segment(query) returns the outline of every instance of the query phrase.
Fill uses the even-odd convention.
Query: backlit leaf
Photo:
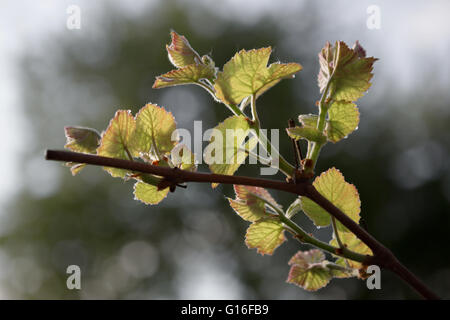
[[[97,151],[97,155],[108,157],[123,159],[128,159],[137,155],[137,151],[134,149],[134,145],[132,142],[134,131],[136,127],[135,119],[134,118],[129,110],[118,110],[114,117],[110,122],[108,127],[102,135],[101,144]],[[110,173],[114,177],[124,177],[128,170],[105,167],[104,169]]]
[[[210,65],[198,64],[192,64],[186,66],[179,69],[173,70],[157,77],[152,87],[157,89],[172,86],[190,84],[195,83],[202,79],[214,80],[216,71],[214,67]]]
[[[295,198],[297,199],[293,202],[291,204],[286,211],[286,215],[289,219],[293,217],[294,215],[302,210],[301,207],[301,202],[300,198]]]
[[[313,127],[316,127],[317,125],[318,119],[318,115],[316,114],[302,114],[304,115],[299,115],[299,117],[298,117],[300,124],[301,122],[303,126]]]
[[[234,209],[237,214],[241,216],[244,220],[253,222],[267,216],[265,207],[265,203],[262,199],[268,202],[275,207],[280,207],[272,197],[267,190],[263,188],[257,187],[238,185],[234,185],[234,189],[236,194],[236,199],[228,199],[231,207]]]
[[[320,131],[315,127],[305,126],[295,126],[297,127],[290,128],[286,128],[288,135],[296,140],[305,139],[309,141],[311,141],[319,143],[324,143],[326,140],[326,136]]]
[[[289,262],[291,266],[287,281],[288,283],[292,283],[297,285],[308,291],[315,291],[327,285],[332,277],[332,273],[326,266],[325,256],[323,252],[317,249],[313,249],[308,251],[299,251],[293,256]]]
[[[349,250],[362,254],[367,255],[371,255],[373,254],[370,248],[366,245],[358,238],[354,234],[349,232],[350,233],[340,233],[339,235],[342,242]],[[346,263],[344,258],[340,257],[336,262],[336,263],[344,266],[348,266],[352,268],[358,269],[362,267],[362,263],[348,259]],[[334,238],[330,241],[330,245],[338,246],[337,240]]]
[[[84,153],[95,154],[97,149],[100,144],[101,137],[99,133],[94,129],[82,127],[72,126],[68,126],[64,128],[67,141],[66,145],[64,147],[71,150],[75,152],[80,152]]]
[[[167,195],[169,191],[169,187],[162,190],[158,190],[156,186],[142,182],[136,182],[134,186],[134,191],[135,199],[140,201],[146,204],[154,205],[160,203]]]
[[[274,63],[267,67],[267,65],[271,52],[271,47],[249,50],[242,50],[236,54],[233,58],[224,65],[223,72],[219,72],[215,84],[216,94],[218,98],[227,103],[234,104],[238,104],[245,98],[254,94],[257,97],[279,82],[283,78],[292,78],[294,74],[302,69],[302,66],[296,63],[280,64],[282,63]]]
[[[357,269],[352,268],[345,258],[339,257],[333,264],[339,267],[346,268],[340,270],[336,268],[331,268],[331,272],[333,277],[336,278],[342,278],[340,279],[347,278],[358,277],[359,273]],[[330,267],[330,265],[327,266]]]
[[[65,127],[66,144],[64,147],[71,150],[75,152],[79,152],[91,154],[95,154],[97,149],[100,145],[101,137],[99,133],[94,129],[82,127],[72,126]],[[81,171],[87,164],[83,164],[70,162],[65,165],[69,166],[73,176]]]
[[[250,139],[248,144],[245,141],[250,132],[250,125],[248,120],[243,116],[233,116],[226,119],[221,123],[215,127],[211,137],[210,144],[204,149],[204,160],[209,166],[210,170],[214,173],[229,175],[233,175],[238,168],[245,160],[248,154],[244,149],[252,150],[257,144],[257,139]],[[214,188],[218,184],[213,184]]]
[[[195,156],[184,143],[179,143],[172,149],[171,154],[171,160],[173,164],[183,170],[192,171],[196,171],[197,167],[197,165],[195,161]]]
[[[358,224],[359,220],[360,206],[360,201],[358,192],[354,185],[347,183],[340,171],[333,167],[325,172],[324,172],[314,180],[313,184],[319,193],[326,198]],[[330,214],[313,201],[306,197],[301,197],[302,208],[306,215],[313,221],[316,226],[321,227],[328,226],[331,222],[331,218]],[[348,229],[343,226],[337,220],[337,229],[343,232],[348,232]]]
[[[252,223],[247,230],[245,242],[249,248],[256,248],[258,253],[271,255],[278,246],[279,246],[286,240],[284,234],[284,229],[282,224],[279,220],[271,218],[264,218]]]
[[[358,109],[354,103],[342,101],[338,101],[333,103],[328,111],[329,119],[327,123],[326,129],[326,133],[329,141],[336,142],[346,137],[351,133],[358,127],[359,121],[359,113]]]
[[[362,96],[369,89],[372,76],[373,64],[377,59],[370,57],[365,57],[365,52],[359,44],[355,45],[354,49],[350,49],[343,41],[338,41],[333,47],[328,42],[319,54],[320,70],[318,78],[318,84],[321,92],[323,92],[330,81],[330,98],[335,101],[343,100],[344,101],[355,101]]]
[[[141,108],[136,117],[136,128],[133,139],[135,149],[142,153],[155,153],[158,155],[162,155],[170,152],[176,143],[176,140],[172,141],[172,135],[176,127],[175,119],[172,114],[163,108],[150,103]]]
[[[192,48],[187,39],[183,36],[178,34],[174,31],[171,32],[171,41],[170,45],[165,45],[168,53],[169,59],[175,67],[180,68],[196,63],[200,63],[201,59],[198,53]]]

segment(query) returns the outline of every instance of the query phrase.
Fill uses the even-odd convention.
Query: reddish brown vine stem
[[[160,167],[140,162],[105,157],[68,151],[47,150],[46,155],[47,160],[71,162],[118,168],[161,176],[178,183],[185,182],[217,183],[241,185],[255,186],[283,191],[307,197],[314,201],[333,216],[352,232],[372,250],[374,255],[368,259],[367,264],[375,264],[382,268],[390,270],[396,274],[413,288],[423,297],[427,299],[439,299],[439,297],[434,293],[416,276],[400,263],[391,251],[379,242],[365,230],[352,220],[317,191],[309,181],[299,181],[297,184],[280,181],[240,176],[233,176],[217,174],[192,172],[178,169],[174,170],[166,167]]]

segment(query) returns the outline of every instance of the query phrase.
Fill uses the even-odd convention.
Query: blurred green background
[[[98,167],[90,167],[74,178],[61,164],[44,160],[44,149],[62,149],[65,142],[63,126],[82,125],[104,130],[117,109],[131,109],[134,113],[149,101],[164,106],[174,114],[180,128],[193,129],[193,120],[202,120],[204,129],[212,127],[229,115],[229,111],[215,102],[199,87],[186,86],[157,90],[150,89],[156,76],[172,69],[165,50],[171,28],[187,36],[192,46],[201,54],[209,53],[220,68],[237,50],[273,46],[272,61],[299,62],[305,67],[294,80],[285,80],[258,99],[263,127],[284,129],[287,119],[315,111],[314,102],[320,97],[316,83],[318,69],[317,54],[326,41],[345,40],[350,46],[358,39],[369,55],[377,57],[372,88],[359,103],[361,118],[359,129],[342,142],[324,147],[317,172],[335,166],[358,188],[362,203],[362,214],[370,232],[390,249],[441,296],[450,298],[450,254],[447,247],[450,223],[450,169],[448,158],[450,149],[449,42],[448,2],[438,1],[428,6],[410,2],[364,1],[349,3],[345,1],[223,1],[97,1],[73,1],[2,2],[2,48],[10,57],[4,65],[14,70],[14,78],[1,77],[4,98],[14,80],[17,97],[2,104],[3,156],[2,169],[4,197],[1,203],[0,228],[0,293],[2,298],[59,299],[198,299],[414,299],[418,296],[390,272],[382,272],[382,290],[368,290],[363,281],[334,279],[326,288],[312,294],[285,282],[289,268],[286,261],[298,250],[308,248],[291,239],[271,256],[261,256],[246,247],[243,240],[247,224],[230,209],[224,196],[232,196],[231,188],[223,185],[213,191],[209,185],[191,185],[172,194],[158,206],[146,206],[132,199],[132,183],[112,178]],[[80,265],[82,272],[82,290],[66,289],[66,267],[72,264]],[[70,3],[81,7],[81,30],[68,30],[66,8]],[[369,29],[367,7],[374,4],[380,7],[381,29]],[[330,239],[330,229],[316,230],[307,218],[297,217],[300,224],[324,240]],[[281,150],[287,159],[293,159],[290,142],[281,131]],[[294,196],[271,192],[286,208]],[[238,174],[256,174],[254,166],[240,167]]]

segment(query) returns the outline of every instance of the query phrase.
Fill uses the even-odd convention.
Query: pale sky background
[[[450,2],[444,0],[415,2],[401,1],[358,1],[349,6],[349,1],[317,1],[323,15],[327,18],[337,19],[341,28],[327,31],[328,39],[341,38],[351,38],[352,30],[345,26],[356,19],[361,20],[362,28],[369,15],[365,11],[372,4],[378,5],[381,13],[381,30],[370,30],[370,36],[363,40],[366,47],[374,46],[370,51],[374,56],[380,57],[386,51],[395,63],[395,67],[386,65],[386,60],[377,69],[377,76],[382,78],[381,72],[390,72],[392,77],[399,78],[400,87],[407,91],[419,83],[427,87],[427,79],[421,79],[418,71],[427,67],[422,64],[427,61],[432,66],[440,65],[434,85],[440,84],[448,88],[450,67],[447,55],[450,49],[450,25],[448,17],[450,10]],[[39,48],[51,34],[66,31],[67,7],[71,4],[79,5],[82,11],[82,33],[84,20],[93,17],[101,10],[103,1],[68,1],[46,0],[34,1],[30,0],[10,1],[3,0],[0,5],[0,135],[5,138],[1,140],[0,175],[2,179],[0,198],[0,208],[20,187],[22,182],[14,180],[15,173],[21,170],[16,164],[17,156],[27,143],[32,143],[32,138],[26,136],[26,123],[33,120],[22,113],[16,69],[16,58],[24,49],[24,45]],[[262,0],[254,1],[226,0],[221,2],[219,13],[225,16],[233,16],[240,20],[250,24],[260,16],[267,13],[282,17],[288,12],[298,6],[303,1],[278,1]],[[156,1],[132,1],[117,0],[112,2],[121,8],[124,14],[138,17],[143,8],[150,6]],[[191,1],[183,0],[183,3],[197,2],[209,7],[216,2],[205,0]],[[300,16],[298,21],[290,19],[284,22],[289,29],[289,23],[301,23]],[[382,42],[382,46],[372,44],[367,41]],[[341,11],[346,11],[346,16],[334,14]],[[210,30],[199,25],[199,30]],[[435,55],[427,58],[431,51]]]
[[[447,15],[450,11],[450,1],[316,1],[325,20],[332,19],[338,22],[339,28],[323,26],[322,35],[326,34],[328,40],[341,39],[352,43],[356,39],[355,34],[363,37],[364,46],[370,48],[370,54],[383,59],[383,64],[377,65],[377,78],[393,78],[398,80],[398,89],[405,93],[417,87],[434,85],[449,89],[450,20]],[[0,159],[0,220],[4,209],[4,205],[26,182],[15,179],[22,169],[16,163],[21,151],[29,144],[33,144],[33,138],[27,134],[27,123],[33,120],[23,113],[20,96],[17,61],[25,47],[42,49],[49,37],[55,33],[67,32],[67,37],[71,36],[70,31],[66,29],[67,7],[71,4],[79,5],[82,11],[80,36],[100,31],[88,28],[83,29],[83,25],[95,26],[94,17],[100,12],[105,1],[15,0],[1,0],[0,5],[0,130],[2,155]],[[220,6],[219,13],[225,16],[234,16],[241,21],[251,24],[263,14],[272,14],[283,18],[282,24],[285,28],[294,30],[301,25],[301,17],[284,19],[290,10],[298,6],[302,1],[261,0],[249,1],[234,0],[210,1],[204,0],[194,1],[182,0],[183,3],[197,2],[212,8]],[[196,269],[195,259],[191,257],[185,274],[190,275],[182,278],[195,284],[196,295],[192,296],[191,283],[184,283],[182,287],[186,293],[180,292],[181,297],[197,298],[203,298],[212,292],[223,293],[216,298],[231,297],[238,298],[244,294],[239,292],[239,284],[229,277],[209,274],[204,270]],[[45,176],[39,174],[32,185],[41,185],[44,193],[58,188],[58,171],[62,169],[54,164],[45,169]],[[138,18],[143,9],[156,1],[131,1],[117,0],[112,2],[121,7],[123,14]],[[381,30],[368,30],[365,24],[368,17],[366,10],[372,4],[379,6],[381,14]],[[430,84],[429,79],[420,77],[421,72],[429,68],[435,68],[435,82]],[[215,26],[197,26],[201,32],[211,32]],[[362,31],[356,32],[353,28],[355,20],[360,22]],[[202,263],[204,269],[213,270],[206,263]],[[214,285],[222,287],[222,291],[209,287]],[[286,45],[295,46],[287,37]],[[223,287],[228,287],[231,293],[224,292]],[[377,97],[377,91],[373,89],[372,95]],[[376,83],[377,87],[382,87],[384,83]]]

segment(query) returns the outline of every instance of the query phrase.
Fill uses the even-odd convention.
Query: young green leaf
[[[135,120],[130,111],[128,110],[118,110],[114,117],[110,122],[108,127],[102,136],[100,147],[96,150],[98,155],[107,157],[132,160],[131,159],[138,154],[134,148],[133,140],[133,136],[136,126]],[[105,167],[104,169],[110,173],[114,177],[124,177],[128,171],[123,169]]]
[[[136,117],[136,129],[133,136],[134,148],[140,152],[146,154],[152,152],[159,158],[160,156],[170,152],[176,143],[176,140],[172,140],[172,135],[176,127],[175,119],[171,113],[166,111],[165,109],[154,104],[149,103],[142,108],[141,108]]]
[[[158,190],[157,186],[156,186],[142,182],[136,182],[134,186],[134,193],[135,199],[140,201],[146,204],[154,205],[160,203],[167,195],[169,191],[169,187],[162,190]]]
[[[264,218],[252,223],[247,230],[245,244],[250,248],[256,248],[258,253],[263,255],[265,254],[272,255],[275,249],[279,246],[286,240],[284,234],[284,229],[282,224],[279,220],[272,218]]]
[[[234,185],[235,195],[236,193],[236,199],[232,199],[228,198],[230,205],[238,215],[240,215],[244,220],[252,222],[256,221],[264,217],[267,217],[267,215],[265,207],[265,203],[262,199],[269,203],[275,207],[280,207],[265,188],[239,185]]]
[[[194,84],[198,82],[202,79],[206,79],[214,81],[216,71],[214,66],[210,65],[196,64],[192,64],[184,67],[180,69],[173,70],[165,74],[158,76],[153,84],[153,88],[157,89],[162,88],[179,85]]]
[[[325,256],[323,252],[317,249],[313,249],[308,251],[299,251],[292,257],[288,264],[291,266],[288,277],[287,282],[295,284],[309,291],[316,291],[321,288],[326,286],[332,278],[332,273],[323,262],[325,262]]]
[[[373,254],[370,248],[366,245],[358,238],[352,233],[341,233],[339,234],[341,242],[350,250],[362,254],[369,255]],[[347,266],[347,263],[350,268],[360,269],[364,266],[359,262],[348,259],[346,262],[344,258],[341,257],[335,262],[340,265]],[[337,240],[334,238],[330,241],[330,245],[338,246]]]
[[[95,154],[97,149],[100,144],[101,137],[97,130],[89,128],[74,126],[65,126],[65,133],[67,141],[66,145],[64,147],[71,150],[75,152],[80,152],[84,153]]]
[[[286,128],[288,135],[292,138],[296,140],[304,139],[308,141],[316,142],[322,144],[326,141],[326,136],[320,131],[315,127],[305,126],[298,126],[290,128]]]
[[[195,156],[189,149],[185,144],[181,143],[179,144],[178,144],[172,149],[171,154],[171,160],[173,164],[183,170],[190,171],[196,171],[197,169],[197,165],[195,160]]]
[[[319,118],[317,114],[302,114],[304,115],[299,115],[298,120],[299,118],[299,122],[302,123],[303,126],[310,127],[315,127],[317,126],[318,118]]]
[[[301,207],[301,202],[300,198],[295,198],[297,199],[293,202],[291,204],[286,211],[286,217],[290,219],[291,218],[296,214],[302,210]]]
[[[209,165],[210,170],[214,173],[229,175],[233,175],[234,173],[245,160],[248,154],[247,152],[253,149],[257,143],[257,139],[250,139],[247,144],[245,140],[250,132],[250,127],[249,120],[242,116],[233,116],[226,119],[214,129],[210,141],[212,142],[205,148],[204,155],[205,162]],[[214,188],[218,184],[213,184]]]
[[[183,36],[178,34],[173,30],[171,33],[171,45],[165,45],[168,53],[169,59],[174,66],[178,68],[182,68],[188,65],[195,64],[199,64],[201,61],[199,54],[192,48],[187,39]]]
[[[372,72],[374,62],[378,59],[371,57],[365,57],[365,53],[358,42],[352,50],[344,42],[339,41],[332,47],[328,42],[319,54],[320,70],[318,78],[318,84],[321,92],[323,92],[329,83],[331,95],[328,97],[335,101],[343,100],[352,102],[363,96],[371,85],[370,81],[373,76]]]
[[[358,192],[354,185],[346,182],[340,171],[333,167],[325,172],[324,172],[314,180],[313,184],[316,189],[320,193],[353,220],[358,223],[359,221],[360,205],[360,201]],[[328,226],[331,222],[331,218],[330,214],[310,199],[302,196],[301,198],[302,208],[306,215],[313,221],[316,226],[321,227]],[[348,229],[343,226],[340,222],[337,222],[337,227],[340,232],[348,232]]]
[[[346,137],[351,133],[358,127],[359,121],[359,113],[358,109],[355,104],[350,102],[340,101],[333,102],[333,103],[328,111],[329,119],[325,130],[329,141],[334,143]]]
[[[301,70],[302,66],[296,63],[280,64],[282,63],[274,63],[267,67],[267,65],[271,52],[271,47],[255,49],[249,51],[243,50],[235,54],[233,58],[224,65],[223,71],[218,74],[215,84],[215,88],[217,97],[226,103],[233,104],[238,104],[245,98],[254,94],[258,97],[270,88],[275,85],[284,78],[292,78],[294,74]]]
[[[84,153],[95,154],[98,147],[99,147],[101,138],[100,134],[94,129],[82,127],[72,126],[65,127],[66,144],[64,147],[71,150],[75,152],[80,152]],[[70,162],[65,164],[70,167],[72,175],[75,175],[81,171],[86,165],[77,163]]]

